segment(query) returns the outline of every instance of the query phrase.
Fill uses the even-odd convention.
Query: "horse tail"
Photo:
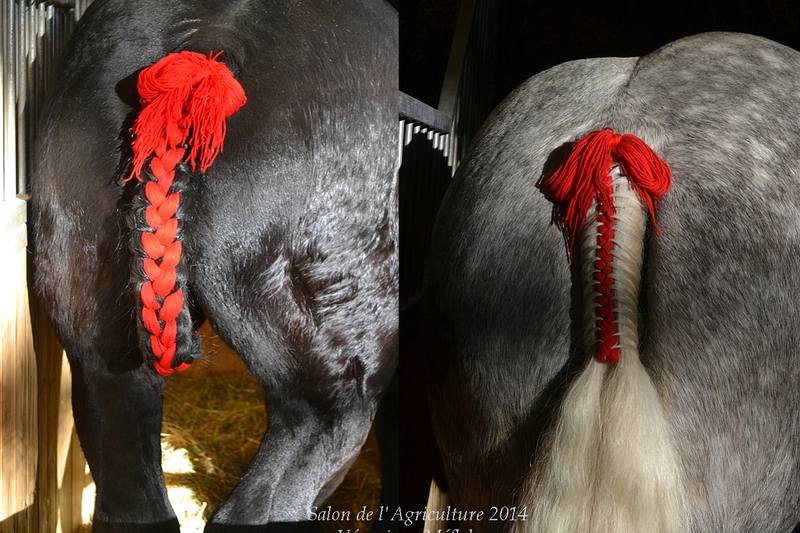
[[[158,373],[165,376],[188,367],[199,351],[199,342],[194,334],[189,311],[186,303],[188,267],[183,259],[182,232],[185,216],[181,195],[187,188],[188,170],[205,172],[222,149],[226,129],[225,120],[246,102],[244,90],[225,65],[216,60],[219,54],[206,56],[195,52],[172,53],[141,72],[137,83],[142,109],[133,126],[133,170],[128,179],[136,178],[139,182],[133,203],[131,247],[133,253],[132,280],[136,295],[139,341],[142,352]]]
[[[607,129],[596,131],[577,141],[567,159],[540,187],[554,204],[554,217],[566,234],[571,260],[578,247],[584,290],[584,332],[587,360],[568,388],[552,429],[542,444],[520,505],[527,506],[531,519],[518,528],[537,533],[613,532],[685,533],[685,506],[681,474],[658,393],[639,357],[638,305],[643,257],[643,244],[649,211],[654,224],[657,199],[671,186],[670,168],[640,139],[630,134],[619,135]]]

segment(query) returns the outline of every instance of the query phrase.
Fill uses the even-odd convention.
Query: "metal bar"
[[[423,124],[439,132],[446,133],[450,132],[452,121],[451,117],[432,107],[402,92],[399,95],[399,102],[400,118],[409,120],[419,124]]]
[[[14,188],[16,194],[25,193],[27,186],[26,180],[27,170],[27,125],[25,119],[25,110],[27,102],[28,59],[27,48],[27,32],[28,28],[26,19],[28,10],[25,0],[21,0],[17,14],[17,33],[15,39],[17,58],[16,65],[16,114],[17,134],[15,140],[17,157],[16,180]]]
[[[16,52],[14,40],[17,25],[16,12],[16,2],[8,0],[5,4],[5,14],[3,42],[3,50],[4,74],[3,78],[4,92],[3,104],[4,108],[3,165],[4,169],[3,178],[3,201],[9,201],[16,196],[16,115],[15,111],[16,89]]]
[[[462,0],[450,51],[442,89],[437,109],[448,116],[453,117],[456,98],[463,64],[466,53],[476,0]]]
[[[471,5],[463,4],[451,50],[439,110],[450,114],[452,121],[450,143],[448,151],[449,161],[454,172],[465,153],[473,137],[494,106],[494,60],[496,53],[497,27],[497,0],[474,0]],[[467,14],[471,14],[471,19],[466,18]]]
[[[0,162],[0,183],[5,191],[4,187],[6,172],[6,155],[5,150],[6,124],[9,120],[6,115],[6,97],[7,89],[5,80],[10,66],[7,62],[6,53],[6,43],[9,37],[10,32],[8,27],[8,5],[3,5],[0,9],[0,50],[0,122],[1,120],[4,128],[0,132],[0,157],[3,159]]]

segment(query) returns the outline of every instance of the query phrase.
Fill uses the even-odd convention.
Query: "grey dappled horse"
[[[585,349],[580,261],[569,264],[562,233],[553,223],[553,206],[536,186],[563,161],[573,142],[592,131],[607,127],[642,138],[672,169],[672,187],[661,199],[658,215],[659,236],[650,228],[644,240],[642,284],[637,304],[640,360],[653,385],[667,436],[665,445],[676,461],[675,480],[681,491],[674,509],[680,529],[693,532],[790,532],[800,520],[800,187],[800,53],[762,38],[732,33],[710,33],[682,39],[641,58],[603,58],[568,62],[534,76],[507,98],[488,120],[452,182],[439,213],[427,268],[426,297],[433,341],[428,371],[433,423],[444,457],[453,505],[464,510],[484,510],[483,519],[461,523],[475,531],[544,530],[532,528],[550,498],[537,482],[542,466],[562,452],[547,443],[561,422],[562,401],[591,358]],[[583,494],[586,530],[607,511],[587,505],[596,496]],[[610,513],[626,505],[608,494]],[[638,443],[620,442],[622,456]],[[555,531],[569,520],[553,521]],[[581,471],[596,486],[602,482]],[[618,397],[619,406],[634,399]],[[622,525],[613,531],[637,530]]]

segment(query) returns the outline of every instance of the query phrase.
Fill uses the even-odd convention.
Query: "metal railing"
[[[454,172],[462,159],[473,137],[495,105],[494,82],[498,31],[497,27],[498,11],[498,4],[496,0],[463,0],[460,9],[438,106],[438,110],[451,118],[449,159]]]
[[[57,62],[77,21],[92,0],[75,0],[71,2],[59,2],[24,0],[3,0],[0,10],[0,98],[0,120],[3,125],[0,147],[2,158],[0,167],[3,189],[3,200],[8,201],[19,196],[25,198],[27,194],[32,149],[36,131],[36,124],[47,88],[54,75]]]
[[[400,304],[401,312],[414,304],[421,296],[425,261],[435,218],[451,177],[464,155],[471,140],[494,106],[494,70],[497,42],[497,0],[462,0],[438,107],[435,109],[404,94],[400,94],[400,129],[401,163],[399,175],[400,187]]]
[[[452,172],[450,160],[450,117],[402,93],[400,97],[400,157],[401,164],[399,174],[400,206],[400,307],[402,311],[419,299],[421,292],[425,258],[438,206],[448,186]]]

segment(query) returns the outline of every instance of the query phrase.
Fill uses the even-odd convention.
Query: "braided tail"
[[[147,360],[153,362],[156,372],[165,376],[188,367],[199,349],[199,344],[193,334],[190,315],[184,301],[189,269],[182,260],[181,227],[183,220],[181,205],[181,191],[185,188],[180,180],[175,180],[177,165],[182,162],[189,163],[191,170],[205,172],[222,149],[226,129],[225,120],[246,102],[244,91],[224,64],[215,60],[220,54],[207,56],[193,52],[186,51],[169,55],[140,73],[138,83],[142,109],[133,126],[133,170],[129,180],[135,177],[141,182],[134,203],[131,246],[135,256],[131,279],[136,288],[140,346]]]
[[[518,526],[535,533],[614,532],[685,533],[684,495],[679,468],[658,394],[638,355],[638,304],[643,256],[643,242],[648,210],[653,220],[658,199],[670,187],[670,170],[644,142],[632,135],[619,135],[608,129],[591,133],[576,143],[566,161],[541,187],[554,204],[554,216],[564,231],[572,258],[576,244],[580,245],[584,283],[584,335],[588,360],[566,393],[552,432],[542,444],[534,472],[519,504],[526,506],[532,519]]]

